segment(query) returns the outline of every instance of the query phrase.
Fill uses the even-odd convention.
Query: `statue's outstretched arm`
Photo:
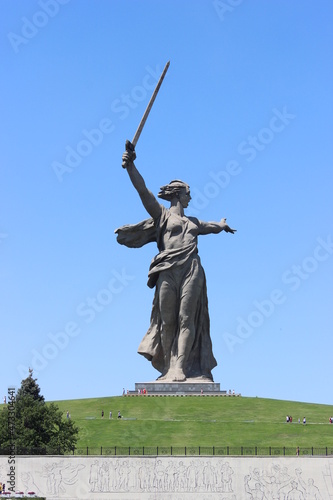
[[[200,234],[204,235],[206,234],[210,234],[212,233],[217,234],[221,232],[222,231],[228,232],[233,234],[238,230],[230,228],[226,223],[226,218],[222,218],[220,222],[206,222],[200,221],[199,235]]]
[[[126,141],[126,150],[122,157],[123,161],[123,167],[126,168],[127,172],[134,187],[137,191],[145,208],[152,218],[157,219],[161,214],[161,207],[159,203],[151,191],[147,188],[144,180],[134,164],[134,161],[136,157],[135,151],[132,145],[129,141]]]

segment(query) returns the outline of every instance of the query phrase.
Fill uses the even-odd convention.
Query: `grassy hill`
[[[233,397],[207,397],[203,396],[171,397],[127,396],[103,398],[63,401],[55,402],[66,415],[67,409],[80,430],[78,447],[139,446],[227,446],[316,447],[320,448],[327,447],[333,450],[333,425],[328,422],[333,413],[333,406],[255,398]],[[286,423],[286,415],[292,415],[293,423]],[[298,423],[298,419],[302,420],[305,415],[308,424]],[[117,419],[118,410],[124,418]],[[100,417],[104,409],[104,420]],[[109,419],[110,410],[113,418]]]

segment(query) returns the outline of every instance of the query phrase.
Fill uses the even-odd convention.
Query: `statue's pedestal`
[[[220,383],[217,383],[209,381],[194,381],[188,380],[184,382],[172,382],[158,381],[142,383],[135,383],[135,393],[140,394],[145,392],[148,395],[213,395],[226,395],[228,392],[220,390]]]

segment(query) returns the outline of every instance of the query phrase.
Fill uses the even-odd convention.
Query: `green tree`
[[[44,398],[40,392],[40,388],[33,376],[33,370],[29,369],[29,376],[21,382],[21,387],[18,389],[14,406],[15,414],[13,421],[14,436],[10,434],[8,422],[8,406],[4,407],[0,415],[0,445],[2,449],[8,448],[14,443],[17,454],[28,452],[33,454],[33,449],[36,449],[36,453],[58,453],[63,454],[72,450],[76,443],[78,438],[79,429],[71,419],[64,418],[61,411],[55,403],[46,403]]]

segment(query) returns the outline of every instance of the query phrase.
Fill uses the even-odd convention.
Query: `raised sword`
[[[149,114],[162,83],[171,61],[168,61],[165,66],[154,91],[147,106],[142,118],[131,143],[127,139],[126,144],[126,151],[133,151],[138,141],[144,126]],[[122,164],[123,168],[126,168],[127,162],[123,161]]]

